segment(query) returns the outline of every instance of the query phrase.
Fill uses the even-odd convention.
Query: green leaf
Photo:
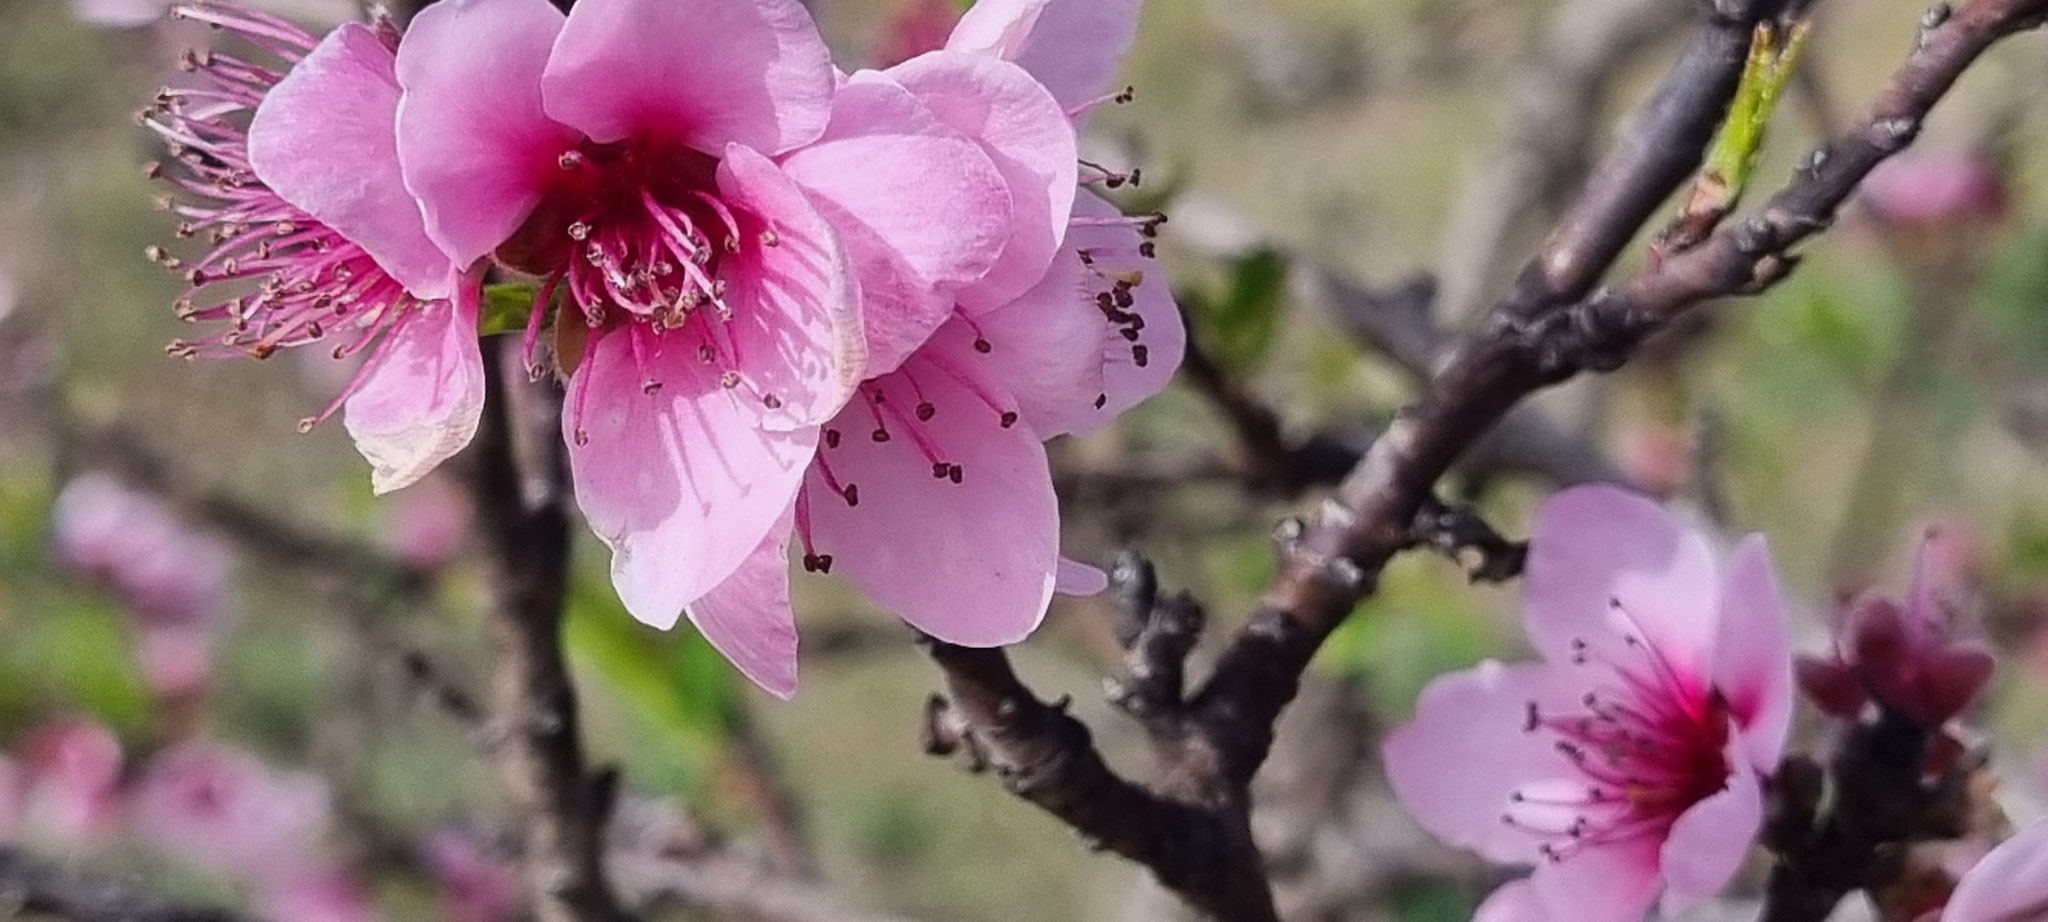
[[[1731,208],[1747,185],[1760,154],[1768,124],[1783,91],[1795,71],[1810,26],[1802,20],[1784,28],[1770,22],[1759,24],[1729,114],[1710,152],[1704,174],[1725,185],[1726,205]]]
[[[1217,360],[1231,371],[1242,372],[1252,369],[1265,357],[1276,336],[1284,294],[1287,263],[1276,250],[1262,248],[1232,262],[1224,294],[1220,299],[1196,293],[1183,301],[1199,319],[1199,334]]]
[[[538,295],[538,287],[529,281],[489,285],[484,288],[481,314],[479,318],[479,335],[488,336],[523,331],[528,324]]]

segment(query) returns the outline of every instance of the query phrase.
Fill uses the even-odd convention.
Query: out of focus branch
[[[1674,319],[1713,299],[1756,293],[1782,279],[1794,267],[1790,248],[1824,228],[1872,167],[1905,146],[1957,76],[1997,40],[2037,24],[2048,14],[2048,0],[1974,0],[1929,30],[1880,96],[1870,116],[1816,155],[1757,215],[1717,230],[1695,247],[1673,252],[1624,285],[1596,292],[1594,287],[1667,198],[1696,171],[1733,95],[1756,26],[1786,10],[1781,0],[1718,0],[1700,5],[1702,20],[1676,68],[1599,168],[1556,230],[1489,317],[1440,364],[1424,396],[1395,419],[1301,534],[1282,543],[1282,567],[1259,607],[1224,645],[1211,675],[1181,703],[1180,732],[1163,743],[1154,732],[1159,781],[1145,788],[1112,774],[1092,746],[1086,727],[1029,692],[1001,652],[934,646],[961,728],[981,743],[1014,792],[1149,869],[1183,900],[1214,919],[1275,919],[1266,876],[1248,829],[1247,788],[1271,750],[1276,720],[1297,692],[1302,674],[1324,641],[1375,587],[1379,572],[1394,555],[1414,544],[1416,517],[1433,503],[1436,481],[1526,396],[1584,373],[1615,370],[1646,338]]]
[[[85,878],[70,870],[46,863],[12,847],[0,846],[0,910],[10,918],[23,913],[32,918],[50,918],[84,922],[243,922],[244,916],[224,910],[181,905],[109,880]]]
[[[524,385],[515,351],[486,356],[486,408],[482,425],[467,454],[469,482],[490,564],[491,599],[486,616],[493,658],[490,695],[497,767],[523,823],[527,889],[540,922],[616,922],[625,918],[603,868],[603,837],[615,792],[615,776],[588,772],[580,742],[577,698],[565,662],[562,645],[563,606],[570,551],[569,517],[566,508],[566,460],[549,430],[558,431],[559,395],[545,385]],[[522,474],[515,446],[530,448],[537,489]]]

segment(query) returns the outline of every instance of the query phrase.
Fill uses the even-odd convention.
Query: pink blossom
[[[2003,176],[1989,160],[1980,154],[1961,152],[1910,152],[1887,160],[1869,175],[1860,191],[1870,206],[1894,221],[1921,226],[1937,226],[1961,221],[1994,220],[2005,213],[2008,197]]]
[[[70,481],[59,496],[53,512],[54,539],[58,553],[68,569],[111,587],[147,624],[205,626],[216,624],[228,610],[233,561],[230,551],[219,538],[186,526],[163,501],[101,473],[86,473]]]
[[[806,571],[843,573],[870,598],[941,641],[978,646],[1014,643],[1038,626],[1055,591],[1099,591],[1101,573],[1058,557],[1059,517],[1042,440],[1095,428],[1166,385],[1184,344],[1178,314],[1149,261],[1154,218],[1128,218],[1078,184],[1111,176],[1078,162],[1070,124],[1103,98],[1086,80],[1106,82],[1135,27],[1136,3],[1061,2],[1014,9],[1014,40],[1001,48],[966,45],[922,54],[881,73],[985,149],[1008,181],[1013,221],[1001,258],[983,278],[953,293],[954,316],[900,361],[875,361],[852,402],[825,425],[821,447],[786,521],[739,571],[699,603],[697,621],[746,673],[771,692],[788,696],[796,685],[796,636],[788,609],[787,529],[797,532]],[[1066,34],[1074,17],[1099,30],[1057,59],[1020,54],[1043,28]],[[1068,104],[1012,57],[1040,65],[1080,102]],[[1103,9],[1131,20],[1108,22]]]
[[[1793,699],[1787,622],[1765,542],[1755,534],[1743,540],[1722,567],[1708,541],[1652,502],[1616,487],[1588,486],[1561,491],[1540,508],[1532,537],[1524,595],[1524,625],[1541,661],[1509,665],[1494,661],[1438,679],[1423,692],[1414,721],[1393,733],[1384,747],[1389,776],[1400,802],[1434,835],[1497,862],[1536,865],[1533,875],[1502,888],[1482,911],[1482,918],[1640,920],[1660,894],[1668,915],[1716,894],[1737,871],[1762,821],[1761,778],[1773,771],[1784,746]]]
[[[384,543],[394,556],[414,568],[431,571],[446,566],[460,553],[468,535],[472,512],[468,499],[453,481],[443,478],[429,478],[396,499],[387,512],[384,531]]]
[[[259,889],[255,901],[263,918],[299,922],[374,922],[380,917],[375,911],[368,892],[358,880],[340,869],[321,868],[302,872],[265,884]]]
[[[400,157],[408,184],[424,204],[429,233],[464,265],[487,256],[545,279],[527,340],[533,345],[552,316],[557,363],[570,374],[564,426],[581,510],[613,554],[612,580],[630,612],[664,629],[685,612],[736,661],[759,637],[737,633],[700,602],[782,527],[824,428],[871,370],[893,368],[954,313],[954,293],[994,272],[1015,232],[1010,183],[987,152],[898,82],[870,71],[839,81],[811,18],[795,0],[583,0],[566,18],[544,0],[447,0],[422,13],[400,51]],[[953,85],[998,106],[1002,85],[979,89],[980,72],[960,71]]]
[[[144,122],[164,139],[174,166],[164,171],[184,196],[172,209],[182,220],[177,235],[202,239],[205,254],[189,261],[153,247],[156,260],[185,274],[193,289],[177,306],[183,320],[222,324],[220,332],[202,340],[173,342],[173,355],[272,355],[276,350],[339,339],[333,356],[368,355],[356,377],[328,409],[302,423],[302,430],[343,409],[345,427],[373,469],[373,486],[380,494],[409,485],[468,442],[481,416],[482,360],[476,342],[477,284],[463,279],[426,233],[419,207],[406,190],[398,168],[395,121],[400,94],[394,71],[396,33],[388,24],[345,24],[319,40],[275,16],[222,0],[202,0],[174,8],[172,15],[233,31],[278,62],[247,61],[228,51],[190,51],[183,63],[201,78],[201,85],[163,90]]]
[[[137,834],[173,858],[223,876],[264,885],[288,883],[297,876],[319,866],[319,845],[331,822],[329,795],[324,782],[313,775],[274,771],[248,754],[211,744],[190,743],[157,754],[143,769],[131,795],[130,819]]]
[[[1940,916],[1941,922],[2041,922],[2048,919],[2048,821],[2038,822],[1998,846],[1962,876]]]
[[[431,835],[425,845],[426,865],[441,887],[442,918],[455,922],[508,922],[519,917],[523,903],[518,870],[509,863],[486,855],[473,838],[461,832],[446,830]]]
[[[21,839],[46,848],[70,852],[92,849],[105,841],[119,817],[122,752],[119,741],[107,727],[81,718],[51,723],[31,734],[22,748],[22,762],[19,767],[18,830]]]
[[[1870,593],[1853,601],[1839,628],[1834,650],[1824,657],[1801,656],[1798,663],[1799,682],[1807,696],[1826,711],[1843,719],[1857,719],[1871,702],[1927,727],[1938,727],[1967,707],[1988,683],[1996,662],[1982,644],[1951,640],[1951,618],[1938,592],[1961,570],[1968,551],[1955,529],[1929,528],[1921,544],[1907,604]]]

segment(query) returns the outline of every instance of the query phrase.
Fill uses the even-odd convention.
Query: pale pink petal
[[[759,240],[772,232],[776,245],[747,247],[728,263],[734,319],[726,328],[739,351],[740,390],[757,403],[763,425],[777,430],[813,427],[836,414],[868,372],[869,360],[861,323],[859,289],[840,238],[798,186],[771,162],[751,149],[730,146],[716,173],[720,194],[737,215],[743,231]]]
[[[757,685],[786,701],[796,693],[798,637],[789,596],[789,563],[787,547],[791,531],[791,516],[787,511],[734,573],[686,608],[687,616],[709,642]]]
[[[1726,699],[1744,742],[1744,756],[1757,771],[1774,771],[1788,734],[1795,697],[1788,619],[1766,540],[1762,535],[1751,535],[1740,542],[1728,562],[1720,596],[1720,610],[1713,662],[1713,684]]]
[[[1704,683],[1716,634],[1718,580],[1713,553],[1706,540],[1652,500],[1622,488],[1590,484],[1561,491],[1542,504],[1533,529],[1524,584],[1524,625],[1533,645],[1555,664],[1571,662],[1575,640],[1598,646],[1620,643],[1623,636],[1635,634],[1669,660],[1685,680]]]
[[[942,121],[980,143],[1005,180],[1010,194],[1011,233],[996,264],[980,279],[960,292],[958,300],[971,312],[1010,302],[1034,286],[1046,271],[1063,240],[1077,187],[1077,156],[1074,133],[1060,106],[1042,86],[1018,67],[984,55],[940,51],[925,54],[889,70],[887,75],[919,98]]]
[[[2048,821],[2038,822],[1995,848],[1962,877],[1941,916],[1942,922],[2033,922],[2048,917]]]
[[[820,140],[781,159],[782,169],[804,189],[843,239],[859,279],[870,376],[893,369],[953,312],[952,291],[980,279],[996,261],[1010,232],[1010,201],[1005,180],[979,145],[937,119],[916,97],[873,71],[857,74],[835,99],[831,124]]]
[[[1089,296],[1054,282],[1003,309],[977,319],[955,318],[933,333],[925,348],[972,369],[1010,399],[1024,423],[1045,439],[1064,432],[1063,424],[1092,416],[1104,383],[1101,344],[1107,333],[1102,314]],[[986,353],[977,348],[977,342],[988,344]]]
[[[1472,922],[1545,922],[1549,919],[1529,880],[1525,878],[1511,881],[1498,887],[1481,905],[1475,912]]]
[[[685,338],[626,327],[604,335],[571,380],[563,422],[579,504],[592,528],[613,552],[611,574],[621,600],[637,619],[661,629],[672,627],[684,610],[730,576],[753,554],[792,500],[817,442],[817,428],[780,432],[764,430],[754,401],[722,385],[718,369],[701,361]],[[631,336],[644,336],[645,367],[636,363]],[[661,382],[652,395],[642,389],[648,379]]]
[[[1556,735],[1526,730],[1531,703],[1550,711],[1568,712],[1577,708],[1585,688],[1571,685],[1564,674],[1543,664],[1504,664],[1490,659],[1473,669],[1442,676],[1426,687],[1418,701],[1415,719],[1391,733],[1382,748],[1389,782],[1402,805],[1423,827],[1448,844],[1472,850],[1497,863],[1537,863],[1541,839],[1504,823],[1512,791],[1536,782],[1576,777],[1575,769],[1555,748]]]
[[[398,112],[399,161],[408,187],[422,201],[428,234],[465,268],[507,240],[539,202],[546,183],[559,173],[558,157],[578,144],[578,133],[548,118],[541,106],[540,76],[564,17],[546,0],[443,0],[424,9],[412,23],[397,54],[397,77],[405,92]]]
[[[1059,594],[1075,596],[1092,596],[1105,591],[1109,584],[1108,574],[1097,567],[1068,558],[1062,557],[1058,560],[1055,576],[1055,589]]]
[[[1762,793],[1757,773],[1739,760],[1744,753],[1730,751],[1735,768],[1723,790],[1695,804],[1676,820],[1663,843],[1660,860],[1666,888],[1662,901],[1662,914],[1671,918],[1719,894],[1739,870],[1757,836],[1763,817]]]
[[[344,403],[344,426],[372,468],[372,489],[380,495],[411,485],[468,444],[477,430],[484,402],[483,361],[478,339],[478,289],[476,280],[464,280],[457,289],[457,300],[431,302],[410,309],[411,315],[400,321],[359,387]]]
[[[1562,860],[1538,866],[1529,880],[1545,918],[1568,919],[1577,922],[1640,922],[1657,897],[1659,885],[1659,842],[1655,837],[1641,836],[1630,839],[1581,849]]]
[[[430,299],[450,296],[454,279],[449,258],[428,238],[420,208],[407,191],[397,163],[396,118],[401,92],[394,73],[394,54],[370,28],[350,22],[333,31],[266,94],[249,127],[249,160],[258,177],[286,200],[362,247],[392,276],[417,296]]]
[[[774,156],[817,139],[828,119],[835,83],[829,52],[805,8],[796,0],[586,0],[576,5],[548,61],[542,83],[548,114],[602,143],[633,137],[680,143],[715,156],[734,143]]]
[[[1078,226],[1069,231],[1069,238],[1092,257],[1098,289],[1108,280],[1134,280],[1138,283],[1130,290],[1134,303],[1124,310],[1143,320],[1135,341],[1127,339],[1113,324],[1105,338],[1103,402],[1092,415],[1063,428],[1080,435],[1095,430],[1167,387],[1183,359],[1186,342],[1185,328],[1165,274],[1157,262],[1140,254],[1141,234],[1129,224]],[[1076,197],[1075,216],[1083,220],[1108,220],[1122,216],[1114,206],[1091,193]]]
[[[862,390],[882,395],[883,405],[871,408],[866,394],[827,427],[840,434],[829,437],[805,488],[814,551],[834,557],[834,572],[842,572],[873,601],[941,640],[971,646],[993,646],[1021,641],[1042,619],[1053,593],[1058,557],[1058,511],[1040,438],[1023,425],[1001,426],[999,415],[960,383],[919,356]],[[961,482],[934,475],[937,464],[959,465]],[[929,421],[914,421],[920,395],[934,410]],[[874,441],[875,412],[881,413],[888,440]],[[857,505],[847,503],[834,481],[857,492]]]
[[[1066,109],[1075,109],[1102,97],[1117,72],[1121,60],[1135,39],[1142,0],[1003,0],[996,2],[981,0],[963,18],[946,46],[953,50],[990,52],[1020,65],[1045,85]]]

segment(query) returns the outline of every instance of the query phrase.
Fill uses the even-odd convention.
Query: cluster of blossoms
[[[1949,619],[1937,597],[1940,535],[1923,542],[1909,606],[1871,595],[1853,601],[1830,655],[1794,659],[1783,597],[1762,535],[1745,537],[1721,564],[1709,537],[1641,496],[1614,487],[1588,486],[1561,491],[1539,510],[1526,567],[1522,618],[1540,662],[1507,665],[1494,661],[1438,679],[1421,694],[1414,721],[1391,733],[1384,750],[1390,783],[1404,806],[1437,837],[1503,864],[1534,866],[1532,874],[1501,886],[1477,911],[1484,922],[1635,922],[1658,906],[1666,917],[1696,906],[1724,890],[1745,861],[1765,821],[1765,796],[1785,751],[1798,687],[1834,716],[1855,722],[1873,709],[1936,733],[1974,699],[1990,677],[1991,659],[1980,646],[1950,641]],[[2038,823],[1969,866],[1931,922],[2022,922],[2048,918],[2048,823]]]
[[[278,63],[267,65],[221,49],[186,56],[191,83],[166,89],[143,119],[170,147],[181,235],[206,241],[199,257],[152,252],[193,284],[178,313],[216,326],[211,338],[173,344],[179,355],[255,354],[319,342],[364,362],[337,402],[306,426],[340,410],[382,493],[411,484],[470,441],[481,417],[485,372],[477,339],[481,276],[493,267],[539,279],[524,343],[530,363],[567,379],[563,430],[582,513],[613,554],[612,581],[635,617],[664,629],[685,615],[744,672],[778,695],[794,692],[796,640],[786,574],[792,538],[807,571],[839,571],[877,602],[939,639],[976,646],[1015,642],[1037,625],[1055,589],[1099,589],[1100,573],[1062,561],[1044,439],[1095,428],[1165,386],[1184,345],[1177,312],[1149,263],[1156,216],[1128,218],[1088,188],[1127,177],[1077,160],[1076,131],[1103,93],[1135,30],[1139,0],[984,0],[961,18],[942,46],[880,71],[839,72],[797,0],[585,0],[566,16],[545,0],[443,0],[401,33],[387,22],[344,25],[320,39],[250,7],[200,0],[173,13],[230,30]]]
[[[19,764],[0,755],[0,844],[18,843],[55,856],[77,857],[117,843],[140,847],[174,863],[245,887],[264,917],[304,922],[370,922],[377,918],[366,888],[325,847],[334,827],[330,794],[325,783],[311,774],[275,770],[246,752],[203,741],[185,741],[157,752],[131,771],[125,768],[121,743],[110,729],[87,720],[64,720],[47,725],[25,738]],[[517,882],[508,864],[487,856],[470,837],[445,830],[424,844],[421,855],[439,887],[446,918],[460,922],[502,922],[518,917]]]
[[[231,612],[232,553],[218,537],[186,526],[162,500],[103,474],[89,473],[71,480],[59,496],[53,514],[54,540],[61,562],[73,572],[109,589],[135,617],[136,656],[144,679],[155,694],[164,699],[187,699],[204,691],[211,671],[213,641]]]

